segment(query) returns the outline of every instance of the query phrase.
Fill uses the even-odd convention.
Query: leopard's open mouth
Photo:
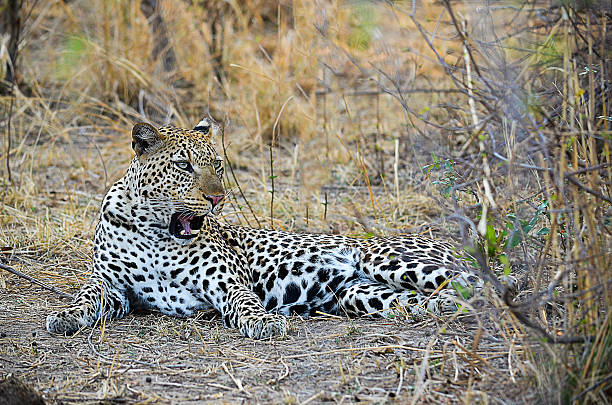
[[[183,213],[174,213],[171,218],[169,229],[170,233],[177,238],[182,239],[190,239],[196,237],[202,227],[204,219],[204,216],[189,216]]]

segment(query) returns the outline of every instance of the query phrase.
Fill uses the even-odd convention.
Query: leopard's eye
[[[191,162],[185,161],[176,161],[178,162],[174,162],[177,167],[182,170],[184,170],[191,173],[192,171],[193,173],[193,168],[190,163]]]

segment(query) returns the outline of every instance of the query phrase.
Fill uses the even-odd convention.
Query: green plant
[[[450,197],[453,187],[455,187],[458,174],[454,167],[454,163],[452,159],[441,159],[434,153],[432,153],[432,163],[425,165],[422,169],[426,179],[429,179],[433,172],[441,172],[438,176],[438,180],[433,181],[431,184],[438,185],[440,194],[446,197]]]

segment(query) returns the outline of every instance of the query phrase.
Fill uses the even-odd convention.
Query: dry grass
[[[20,376],[53,403],[157,403],[224,402],[297,403],[346,402],[450,403],[599,402],[610,389],[610,231],[609,91],[596,92],[597,84],[610,87],[609,81],[583,66],[599,63],[593,49],[609,52],[601,42],[587,44],[586,31],[606,36],[610,28],[591,18],[594,29],[585,31],[584,13],[577,16],[585,41],[577,37],[570,20],[544,24],[542,15],[510,4],[493,11],[496,33],[511,34],[521,24],[532,27],[523,34],[489,42],[486,20],[470,2],[455,5],[459,21],[467,20],[474,60],[470,60],[443,5],[423,3],[411,17],[411,2],[382,3],[329,1],[249,2],[159,2],[164,31],[149,23],[140,2],[119,1],[23,3],[29,14],[20,50],[21,82],[13,97],[3,96],[2,207],[0,214],[0,261],[63,291],[75,292],[89,274],[93,232],[104,191],[123,173],[132,156],[128,133],[137,120],[190,127],[209,111],[225,123],[225,138],[217,140],[218,150],[226,148],[227,186],[235,191],[222,217],[229,222],[297,231],[341,233],[356,236],[416,232],[457,240],[468,233],[485,248],[480,270],[491,268],[494,281],[503,275],[506,256],[519,290],[513,301],[503,300],[489,286],[466,314],[416,323],[401,316],[391,320],[293,319],[288,337],[261,342],[242,338],[235,330],[224,329],[215,314],[205,312],[192,319],[169,318],[158,314],[136,314],[70,338],[50,337],[42,325],[46,314],[64,304],[61,298],[8,273],[0,272],[0,379],[11,373]],[[537,219],[537,228],[512,250],[493,240],[508,230],[509,218]],[[515,84],[527,96],[519,115],[504,98],[488,99],[486,80]],[[503,45],[507,64],[521,73],[510,78],[497,76],[501,70],[484,62],[495,60],[487,43]],[[550,337],[593,336],[591,343],[562,346],[546,343],[539,332],[524,325],[521,315]],[[531,119],[549,122],[547,128],[522,125]],[[554,81],[559,92],[537,93]],[[426,173],[422,169],[437,159],[441,162]],[[463,232],[466,221],[472,223],[475,232]],[[446,70],[424,38],[448,65]],[[483,178],[493,187],[489,199]],[[544,200],[549,204],[545,211],[536,210]],[[547,227],[548,235],[532,234]],[[468,88],[476,101],[469,103]]]

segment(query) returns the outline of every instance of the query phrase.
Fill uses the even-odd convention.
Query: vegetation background
[[[52,403],[213,402],[311,403],[330,402],[475,403],[609,403],[612,396],[611,243],[612,223],[610,105],[610,0],[425,1],[305,0],[186,1],[154,0],[1,0],[0,59],[2,119],[0,245],[0,307],[0,378],[18,376]],[[129,133],[138,121],[191,127],[209,113],[225,125],[224,138],[216,140],[226,159],[226,187],[234,191],[223,215],[224,221],[294,231],[339,233],[364,237],[415,232],[453,240],[468,251],[488,287],[450,319],[429,318],[418,323],[406,316],[382,320],[328,318],[292,320],[288,338],[255,343],[223,327],[212,312],[190,319],[172,319],[156,314],[140,314],[66,338],[49,337],[43,325],[46,314],[65,303],[60,296],[10,272],[15,270],[62,291],[74,293],[88,276],[93,232],[101,199],[110,184],[121,176],[132,157]]]

